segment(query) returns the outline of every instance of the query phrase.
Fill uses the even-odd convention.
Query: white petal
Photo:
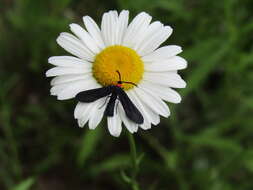
[[[156,125],[160,122],[159,115],[153,112],[149,107],[144,104],[138,96],[134,89],[132,90],[127,91],[127,93],[129,97],[134,103],[138,109],[142,114],[144,118],[144,125],[140,125],[142,126],[140,127],[147,126],[147,124],[151,122],[152,123]]]
[[[161,99],[156,96],[154,96],[150,94],[145,93],[142,89],[136,88],[134,89],[136,93],[140,100],[141,100],[151,109],[158,114],[164,116],[164,117],[168,117],[170,114],[169,108],[168,107]]]
[[[116,41],[118,37],[117,38],[118,34],[118,26],[117,28],[118,22],[118,15],[117,11],[109,11],[109,17],[110,27],[110,31],[109,44],[107,45],[115,45],[116,43]]]
[[[81,66],[80,68],[76,67],[55,67],[50,69],[46,72],[46,76],[49,77],[61,75],[77,74],[81,74],[90,73],[91,71],[91,69],[87,69],[84,67],[82,68]]]
[[[91,74],[87,73],[89,74],[78,74],[66,75],[58,76],[54,77],[51,81],[51,84],[52,86],[65,83],[70,82],[76,81],[79,80],[86,79],[91,77]]]
[[[51,88],[50,91],[51,95],[57,96],[57,94],[63,90],[65,88],[69,86],[69,84],[59,84],[61,85],[56,85]]]
[[[138,53],[142,56],[149,54],[149,53],[154,51],[157,48],[165,41],[166,41],[168,37],[172,34],[172,28],[168,26],[166,26],[162,28],[155,34],[142,44],[142,46],[138,49]]]
[[[160,30],[165,26],[160,22],[159,21],[155,21],[145,28],[146,30],[142,32],[142,33],[138,38],[137,40],[136,38],[136,43],[134,47],[134,48],[138,53],[139,49],[142,47],[142,43],[143,44],[148,40]]]
[[[100,86],[97,83],[92,80],[82,80],[80,81],[76,81],[75,84],[72,85],[67,87],[61,91],[57,94],[57,99],[60,100],[64,100],[74,98],[79,92],[95,88],[97,88]]]
[[[50,91],[51,93],[51,95],[57,95],[59,100],[68,99],[75,97],[77,93],[78,93],[85,90],[96,88],[100,87],[100,85],[96,83],[96,81],[92,78],[90,78],[90,79],[74,81],[73,82],[69,82],[57,85],[52,87]]]
[[[89,62],[85,60],[80,59],[72,56],[53,56],[48,59],[48,61],[49,63],[56,66],[67,67],[77,67],[81,68],[79,67],[91,68],[92,66],[93,65]]]
[[[184,69],[187,67],[187,63],[186,60],[178,56],[175,56],[171,58],[170,59],[158,61],[160,62],[145,63],[145,71],[156,72],[172,71]]]
[[[107,123],[109,131],[112,136],[119,137],[120,134],[122,130],[122,126],[121,122],[122,123],[120,118],[118,114],[115,112],[114,111],[114,116],[112,117],[107,117]]]
[[[104,42],[102,38],[101,32],[99,28],[95,22],[91,17],[87,16],[85,16],[84,18],[83,16],[83,21],[87,30],[92,37],[95,42],[96,40],[96,43],[100,49],[104,49],[105,45]]]
[[[142,89],[148,93],[150,93],[157,96],[166,101],[174,103],[178,103],[181,102],[181,96],[174,90],[170,88],[165,86],[161,86],[156,84],[144,81],[142,81],[139,85],[138,83],[138,87]]]
[[[79,102],[76,107],[74,113],[75,118],[78,119],[78,123],[79,127],[83,127],[87,122],[89,120],[90,114],[90,110],[95,103],[96,102],[88,103],[83,103]]]
[[[77,119],[81,118],[84,111],[87,109],[88,105],[92,105],[89,103],[78,102],[78,103],[75,108],[74,113],[74,118]]]
[[[71,34],[67,33],[63,32],[65,33],[61,33],[57,40],[56,40],[59,45],[67,51],[74,55],[78,57],[89,61],[93,61],[95,55],[86,47],[84,45],[80,40]]]
[[[90,50],[95,54],[99,53],[100,51],[99,47],[97,46],[96,41],[94,41],[92,37],[91,37],[87,31],[77,24],[70,24],[70,28],[73,33],[83,41],[83,42],[89,49]]]
[[[105,42],[106,46],[110,46],[112,45],[119,44],[118,41],[118,34],[119,36],[118,30],[119,20],[117,11],[109,11],[109,12],[104,14],[102,20],[101,29],[103,38]]]
[[[151,127],[151,123],[142,123],[144,124],[140,125],[141,128],[145,130],[151,129],[152,125]]]
[[[145,62],[151,62],[164,60],[175,56],[176,55],[182,52],[182,48],[180,46],[174,45],[169,45],[167,46],[166,46],[159,48],[152,52],[142,57],[142,60]]]
[[[107,107],[103,105],[106,100],[105,99],[107,98],[102,98],[98,100],[97,100],[95,105],[94,105],[90,111],[90,117],[88,125],[89,123],[89,129],[95,129],[101,121],[103,117],[105,108]]]
[[[110,32],[111,28],[110,30],[111,27],[110,22],[110,18],[109,13],[104,13],[102,18],[101,29],[102,37],[105,44],[105,46],[109,46],[110,42],[110,34],[111,36]]]
[[[95,129],[96,127],[100,122],[103,116],[103,110],[100,110],[99,108],[103,99],[101,99],[95,102],[87,103],[78,102],[74,112],[74,116],[77,120],[78,118],[78,123],[80,127],[83,127],[88,121],[89,119],[89,128],[91,129]]]
[[[136,44],[136,40],[141,36],[148,26],[152,18],[151,16],[144,12],[138,14],[129,25],[126,31],[126,33],[123,40],[123,45],[128,46],[126,47],[134,48],[135,44]]]
[[[128,118],[126,115],[124,110],[121,104],[121,102],[118,106],[118,110],[120,115],[120,117],[125,126],[128,130],[131,134],[132,133],[137,132],[138,128],[138,124],[135,123],[129,119]]]
[[[149,82],[161,85],[163,85],[175,88],[184,88],[186,87],[186,83],[185,82],[177,73],[171,72],[157,73],[145,72],[144,75],[143,80],[145,81],[149,81]]]
[[[121,12],[118,19],[117,30],[117,34],[118,32],[117,38],[115,42],[116,44],[121,45],[123,40],[123,38],[125,34],[127,28],[129,16],[129,11],[125,10],[121,11]]]

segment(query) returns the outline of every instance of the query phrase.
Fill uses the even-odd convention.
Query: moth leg
[[[108,98],[112,97],[110,96],[112,95],[108,95],[105,100],[104,103],[98,108],[100,109],[105,106],[105,105],[107,102]]]

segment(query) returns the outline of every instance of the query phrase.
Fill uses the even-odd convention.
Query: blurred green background
[[[60,32],[69,31],[68,25],[73,22],[81,23],[83,15],[89,15],[99,22],[103,12],[113,9],[119,10],[129,9],[132,17],[142,10],[151,14],[154,20],[158,20],[173,27],[175,32],[165,44],[174,44],[182,46],[184,51],[181,55],[188,60],[188,68],[181,73],[188,84],[186,89],[178,90],[183,97],[182,103],[175,105],[169,104],[172,114],[168,119],[163,118],[160,125],[147,131],[139,130],[136,136],[138,154],[144,153],[137,179],[142,190],[192,190],[253,190],[253,184],[253,30],[253,0],[143,0],[33,0],[0,0],[0,190],[109,190],[130,189],[122,171],[127,175],[131,172],[128,141],[124,131],[118,139],[110,136],[105,126],[101,125],[93,132],[86,128],[80,129],[72,116],[76,100],[58,101],[49,93],[50,79],[45,78],[45,71],[51,67],[47,62],[49,56],[67,54],[54,42]]]

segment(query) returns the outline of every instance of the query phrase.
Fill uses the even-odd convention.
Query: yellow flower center
[[[137,84],[142,78],[144,70],[144,66],[142,61],[139,55],[133,50],[127,47],[122,46],[118,45],[113,45],[115,46],[110,46],[106,48],[97,55],[93,64],[93,75],[98,82],[99,83],[104,86],[112,85],[116,85],[119,80],[118,70],[121,76],[121,80],[124,81],[131,82]],[[123,83],[121,87],[125,90],[131,89],[135,86],[131,84]]]

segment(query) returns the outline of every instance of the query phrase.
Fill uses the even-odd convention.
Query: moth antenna
[[[122,81],[120,82],[125,83],[131,84],[137,87],[138,87],[137,84],[136,84],[132,82]]]
[[[119,77],[119,81],[121,81],[121,75],[119,71],[117,70],[115,71],[118,73]]]
[[[131,84],[137,87],[137,84],[136,84],[132,82],[125,81],[121,81],[121,75],[119,71],[117,70],[115,71],[118,73],[119,77],[119,81],[122,83],[126,83]]]

